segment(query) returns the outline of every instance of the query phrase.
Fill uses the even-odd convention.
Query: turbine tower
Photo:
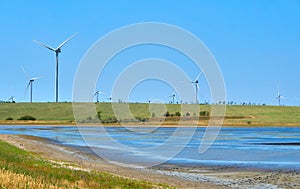
[[[194,81],[191,81],[189,82],[195,85],[195,104],[198,104],[198,91],[199,87],[198,83],[200,83],[198,81],[202,73],[201,71]]]
[[[58,102],[58,57],[60,52],[61,54],[61,48],[70,40],[76,35],[78,34],[76,33],[75,33],[63,42],[56,48],[53,48],[42,43],[38,41],[34,40],[33,41],[38,44],[50,50],[55,52],[56,61],[56,65],[55,80],[55,101]]]

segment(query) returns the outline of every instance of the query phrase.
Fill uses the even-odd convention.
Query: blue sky
[[[174,1],[90,1],[32,1],[4,1],[0,3],[0,21],[1,25],[0,36],[1,44],[0,48],[1,60],[0,100],[7,100],[10,96],[14,96],[17,102],[30,100],[28,94],[24,96],[25,89],[28,82],[21,68],[22,65],[30,76],[45,76],[43,78],[34,82],[33,101],[54,101],[54,76],[55,60],[54,53],[36,44],[31,40],[35,39],[51,46],[55,47],[75,32],[80,32],[77,36],[64,46],[60,55],[60,91],[59,97],[60,101],[71,101],[74,76],[81,59],[90,46],[97,40],[109,32],[125,25],[143,22],[161,22],[175,25],[183,28],[191,32],[204,42],[211,51],[220,66],[225,82],[228,101],[276,104],[277,86],[279,84],[281,92],[287,99],[282,102],[286,105],[300,105],[300,90],[299,86],[300,76],[300,1],[270,0],[256,0],[200,1],[183,1],[174,3]],[[103,98],[109,97],[113,79],[121,70],[119,65],[125,66],[122,61],[131,56],[137,59],[152,56],[173,60],[182,60],[178,55],[172,56],[172,52],[167,52],[158,48],[150,54],[142,49],[124,55],[124,59],[118,58],[106,69],[106,73],[102,76],[106,82],[99,81],[97,89],[104,92]],[[167,102],[167,96],[173,94],[173,89],[165,84],[152,81],[148,81],[138,85],[132,93],[131,101],[146,101],[150,98],[159,98]],[[209,93],[205,78],[201,78],[199,98],[203,101],[209,100]],[[195,69],[191,63],[181,65],[191,79],[198,75],[199,70]]]

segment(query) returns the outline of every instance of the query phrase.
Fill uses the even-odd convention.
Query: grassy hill
[[[74,124],[74,118],[73,114],[72,103],[0,103],[0,124]],[[291,126],[300,126],[300,107],[280,106],[226,106],[226,115],[224,123],[229,126],[240,125],[258,126],[262,125],[267,126],[278,125]],[[167,125],[177,124],[178,116],[174,115],[181,110],[181,106],[177,104],[167,104],[165,108],[169,112],[170,116],[167,117],[155,116],[155,118],[149,119],[154,116],[149,111],[149,104],[143,103],[133,103],[129,105],[130,109],[133,116],[150,124],[148,119],[159,124],[160,120],[164,119],[163,124],[169,124]],[[106,121],[115,119],[111,103],[98,103],[96,106],[97,111],[101,113],[101,119]],[[186,112],[181,112],[181,113],[187,120],[187,125],[194,124],[198,117],[194,115],[186,116]],[[25,115],[29,115],[34,117],[37,121],[22,121],[16,120]],[[198,125],[206,125],[210,116],[201,116]],[[199,112],[202,111],[210,112],[211,106],[209,105],[199,105]],[[10,116],[13,120],[7,120]]]

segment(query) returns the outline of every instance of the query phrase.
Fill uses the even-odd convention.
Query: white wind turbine
[[[55,99],[57,103],[58,101],[58,56],[60,52],[61,54],[61,48],[70,40],[76,35],[78,34],[76,33],[75,33],[63,42],[56,48],[53,48],[42,43],[38,41],[34,40],[33,41],[38,44],[50,50],[55,52],[56,62],[56,72],[55,76],[56,74],[55,83]]]
[[[287,99],[285,97],[281,95],[280,90],[278,85],[277,88],[278,93],[276,99],[278,99],[278,105],[281,106],[281,99]]]
[[[41,76],[37,77],[30,78],[28,74],[26,72],[24,68],[22,68],[25,75],[29,81],[25,91],[25,96],[30,86],[30,103],[32,103],[32,98],[33,94],[32,96],[33,83],[34,81],[39,79],[42,78]]]
[[[198,81],[202,73],[201,71],[199,74],[195,79],[195,80],[189,82],[195,85],[195,104],[198,104],[198,94],[199,84],[198,86],[199,82]]]

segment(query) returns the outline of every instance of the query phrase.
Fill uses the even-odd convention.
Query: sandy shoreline
[[[187,123],[179,125],[178,123],[163,123],[165,124],[157,123],[137,123],[115,124],[110,124],[88,123],[83,123],[77,124],[76,122],[64,121],[47,121],[37,120],[33,121],[11,120],[0,120],[0,126],[3,125],[12,125],[33,126],[51,126],[55,127],[66,126],[86,126],[93,127],[93,126],[97,127],[101,126],[106,127],[174,127],[208,127],[208,123],[204,124]],[[263,128],[268,127],[300,127],[300,124],[296,124],[282,123],[278,124],[267,123],[255,124],[235,123],[228,123],[224,122],[222,126],[223,127],[244,127],[248,128],[253,127],[259,127]]]
[[[168,165],[162,165],[151,168],[141,169],[122,167],[112,164],[85,150],[63,146],[53,141],[42,138],[23,135],[0,135],[0,139],[8,142],[16,146],[31,152],[37,153],[43,157],[53,161],[58,161],[75,164],[77,169],[90,170],[97,170],[107,172],[128,178],[153,182],[158,183],[163,183],[181,188],[300,188],[300,173],[295,171],[272,171],[247,169],[232,167],[211,167],[207,166],[195,167]]]

